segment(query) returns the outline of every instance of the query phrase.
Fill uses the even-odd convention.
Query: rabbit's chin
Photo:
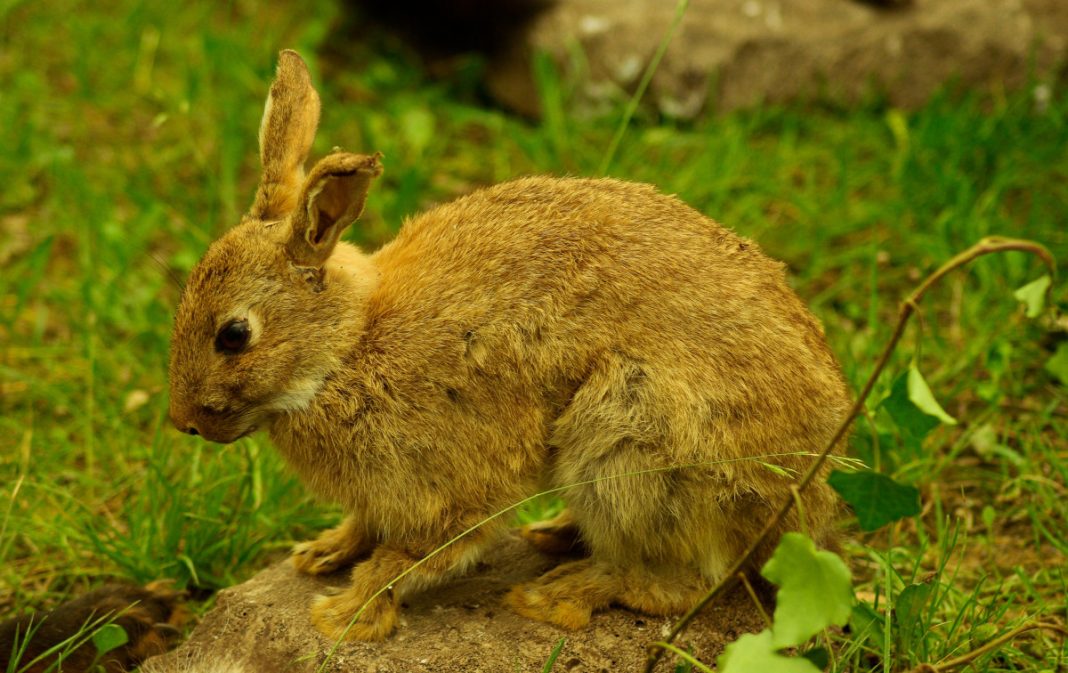
[[[210,433],[204,432],[200,433],[203,439],[220,444],[230,444],[250,435],[259,429],[259,424],[253,424],[238,432],[214,432]]]

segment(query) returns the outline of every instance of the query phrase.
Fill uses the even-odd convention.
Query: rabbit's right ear
[[[304,61],[295,51],[285,50],[280,53],[276,76],[267,99],[259,133],[260,154],[263,172],[253,205],[248,213],[255,219],[268,220],[279,219],[294,211],[304,180],[304,164],[312,144],[319,119],[320,107],[319,96],[312,86],[309,72]]]

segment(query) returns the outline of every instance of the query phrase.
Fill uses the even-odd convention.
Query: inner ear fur
[[[337,152],[321,159],[312,170],[302,188],[297,207],[290,219],[290,232],[287,248],[288,257],[299,266],[319,267],[328,259],[345,229],[362,214],[371,183],[382,173],[381,154],[365,155]]]

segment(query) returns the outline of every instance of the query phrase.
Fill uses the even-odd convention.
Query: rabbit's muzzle
[[[195,436],[200,436],[209,441],[225,444],[233,442],[254,432],[258,427],[246,421],[243,414],[227,410],[219,410],[204,406],[198,407],[186,407],[172,403],[169,416],[172,422],[179,431]]]

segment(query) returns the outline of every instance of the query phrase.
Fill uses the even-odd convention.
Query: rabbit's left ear
[[[371,183],[382,171],[379,153],[369,156],[339,152],[324,157],[313,168],[302,188],[296,209],[291,216],[287,252],[290,259],[298,266],[321,267],[329,257],[345,229],[361,215]]]

